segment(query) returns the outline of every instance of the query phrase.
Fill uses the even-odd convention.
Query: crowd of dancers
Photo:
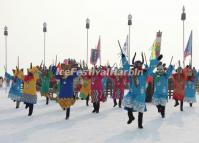
[[[113,90],[111,97],[113,100],[113,107],[118,106],[120,108],[124,107],[127,112],[128,118],[127,124],[131,124],[135,118],[133,113],[138,112],[138,128],[143,129],[143,114],[147,111],[146,104],[146,89],[151,82],[153,86],[153,91],[152,102],[156,107],[162,118],[165,118],[166,105],[168,101],[168,80],[172,78],[174,84],[173,97],[175,101],[175,107],[180,105],[180,111],[183,111],[183,102],[188,102],[191,108],[196,101],[196,86],[199,76],[199,72],[193,67],[189,65],[183,68],[179,65],[175,68],[171,62],[168,67],[161,62],[163,56],[161,55],[155,59],[151,59],[149,65],[146,62],[142,53],[142,60],[135,60],[136,52],[130,64],[125,55],[121,52],[121,59],[122,65],[121,67],[99,66],[95,66],[90,69],[86,66],[79,65],[75,60],[68,59],[61,63],[55,65],[51,65],[48,69],[46,66],[32,66],[32,63],[29,69],[27,69],[27,74],[25,74],[24,70],[17,67],[13,70],[13,74],[5,72],[5,79],[0,76],[0,87],[2,87],[4,80],[8,85],[10,80],[12,82],[9,90],[8,97],[16,103],[16,108],[20,108],[20,103],[24,103],[27,110],[28,108],[28,116],[32,116],[34,107],[37,102],[38,90],[41,95],[46,98],[47,106],[52,99],[56,101],[66,113],[66,119],[69,119],[71,106],[75,104],[76,100],[81,99],[86,101],[86,106],[89,106],[89,101],[91,101],[93,105],[93,109],[92,113],[99,113],[100,107],[100,102],[106,102],[108,97],[105,91],[107,87],[108,80],[113,81]],[[54,99],[52,94],[58,95]],[[129,91],[124,96],[125,90]]]

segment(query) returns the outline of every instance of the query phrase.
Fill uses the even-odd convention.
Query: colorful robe
[[[36,86],[37,80],[39,79],[38,70],[38,69],[34,67],[35,68],[30,69],[31,71],[32,74],[33,72],[33,76],[30,76],[26,75],[23,80],[24,85],[23,90],[23,94],[21,100],[22,102],[32,104],[36,104],[37,102]]]
[[[106,101],[106,99],[103,93],[103,86],[102,82],[103,76],[101,74],[101,70],[98,74],[94,75],[91,76],[91,99],[92,103],[99,102],[101,101],[104,102]]]
[[[196,101],[196,85],[199,78],[199,72],[197,73],[196,74],[193,80],[186,79],[185,90],[185,94],[184,101],[190,103],[195,103]]]
[[[46,97],[50,96],[48,95],[50,84],[51,73],[49,71],[47,75],[45,75],[41,73],[40,75],[41,85],[40,90],[41,96],[46,96]]]
[[[150,66],[149,68],[147,67],[146,71],[143,72],[143,74],[139,74],[137,77],[137,79],[138,85],[136,86],[133,80],[133,76],[129,76],[130,87],[128,92],[124,97],[123,102],[125,109],[129,109],[133,111],[142,112],[146,111],[145,99],[146,97],[146,85],[147,85],[146,81],[148,76],[151,75],[154,69],[157,65],[158,64],[158,60],[155,59],[150,61]],[[123,69],[129,73],[130,69],[130,66],[126,58],[127,57],[122,57],[122,59]]]
[[[22,93],[22,80],[17,77],[12,76],[6,72],[5,75],[6,79],[12,80],[12,82],[8,95],[9,98],[15,101],[21,102],[19,101],[21,101]]]
[[[60,80],[60,87],[59,87],[60,89],[59,94],[57,100],[57,101],[62,108],[68,108],[74,104],[75,102],[74,91],[73,86],[73,82],[74,78],[78,77],[77,76],[77,73],[74,73],[73,75],[66,77],[68,78],[63,78],[59,75],[56,75],[56,79]]]
[[[114,83],[114,86],[112,98],[115,99],[123,99],[124,94],[125,82],[126,78],[125,80],[125,76],[117,76],[119,75],[116,76],[115,75],[111,76],[111,77]]]
[[[153,103],[156,105],[160,105],[165,106],[168,100],[168,80],[171,75],[174,68],[172,65],[170,65],[167,70],[163,75],[159,75],[155,73],[153,74],[154,84],[154,93],[152,99]]]
[[[173,94],[173,98],[174,100],[178,100],[183,101],[184,99],[184,94],[185,86],[186,78],[184,74],[185,73],[181,73],[179,76],[178,73],[176,73],[174,74],[173,75],[174,89]]]

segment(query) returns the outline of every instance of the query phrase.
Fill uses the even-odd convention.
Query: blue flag
[[[191,34],[190,34],[188,42],[186,48],[184,52],[184,58],[185,58],[190,55],[192,54],[192,32],[191,30]]]

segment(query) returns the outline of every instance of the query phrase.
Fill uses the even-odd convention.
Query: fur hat
[[[16,69],[11,70],[13,71],[13,75],[16,77],[20,78],[21,79],[23,77],[24,73],[23,74],[23,69],[19,69],[17,66]]]
[[[142,61],[139,60],[135,61],[136,53],[136,51],[132,60],[132,65],[129,65],[135,68],[139,68],[138,67],[143,65],[144,63],[144,58],[143,53],[141,54],[142,58]]]

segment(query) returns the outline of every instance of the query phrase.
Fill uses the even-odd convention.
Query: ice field
[[[111,98],[106,102],[101,104],[100,114],[90,113],[93,110],[91,102],[89,107],[86,108],[85,101],[79,100],[76,103],[71,109],[71,115],[69,120],[65,120],[65,111],[62,111],[59,105],[52,100],[49,105],[45,105],[45,98],[43,98],[38,94],[38,102],[34,108],[33,116],[29,117],[27,116],[28,112],[22,103],[19,109],[15,109],[15,103],[9,99],[8,99],[4,89],[0,89],[0,143],[45,143],[43,142],[52,143],[171,143],[175,142],[180,143],[197,143],[199,140],[199,106],[197,102],[191,109],[186,102],[184,105],[184,112],[180,112],[179,107],[175,108],[173,107],[174,101],[170,100],[166,107],[166,118],[162,119],[154,105],[148,104],[147,107],[148,111],[144,115],[144,121],[143,123],[144,129],[138,129],[137,124],[137,114],[135,114],[136,120],[132,124],[128,125],[126,124],[127,120],[127,112],[119,107],[113,108],[113,104]]]

